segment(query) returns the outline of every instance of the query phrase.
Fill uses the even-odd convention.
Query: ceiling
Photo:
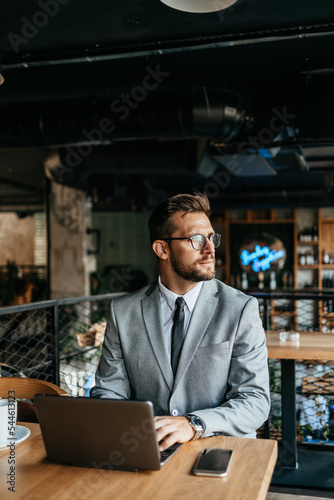
[[[240,0],[229,9],[210,14],[189,14],[171,9],[157,0],[96,1],[76,0],[10,0],[0,18],[0,52],[5,82],[0,88],[0,201],[2,210],[14,209],[22,214],[42,205],[46,172],[49,179],[88,191],[98,209],[139,209],[152,206],[160,199],[179,191],[206,190],[214,207],[333,205],[334,198],[334,100],[332,91],[334,76],[334,2],[330,0],[275,0]]]

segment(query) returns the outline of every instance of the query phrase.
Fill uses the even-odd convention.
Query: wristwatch
[[[185,416],[188,420],[189,425],[195,430],[195,434],[192,440],[201,438],[204,432],[206,427],[205,424],[202,419],[195,415],[191,414],[186,414]]]

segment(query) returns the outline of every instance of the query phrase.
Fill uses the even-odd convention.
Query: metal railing
[[[17,306],[0,308],[0,375],[5,376],[13,375],[39,378],[53,382],[59,385],[71,395],[89,395],[90,388],[94,383],[94,376],[101,352],[102,342],[109,309],[110,301],[124,293],[111,293],[95,296],[48,301]],[[334,362],[319,362],[311,359],[296,363],[297,411],[297,432],[299,441],[334,443]],[[251,293],[257,298],[263,323],[265,329],[279,332],[283,329],[297,329],[301,332],[306,331],[334,333],[334,292],[309,292],[286,291],[267,293]],[[281,366],[278,360],[270,359],[269,364],[272,406],[269,424],[269,437],[280,439],[282,418],[281,409]]]
[[[43,379],[59,385],[69,393],[75,395],[83,395],[89,393],[90,387],[94,382],[93,378],[99,358],[103,336],[94,334],[94,324],[98,333],[107,322],[109,304],[112,299],[123,294],[117,292],[94,296],[54,300],[9,307],[0,308],[0,376],[22,376]]]

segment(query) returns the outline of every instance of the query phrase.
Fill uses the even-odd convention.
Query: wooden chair
[[[13,393],[10,392],[15,391],[15,399],[19,400],[24,399],[33,400],[36,393],[40,393],[44,394],[66,396],[68,393],[53,383],[37,379],[14,377],[0,377],[0,398],[6,398]],[[23,401],[18,401],[18,411],[17,422],[38,422],[37,414],[35,408],[31,403]]]

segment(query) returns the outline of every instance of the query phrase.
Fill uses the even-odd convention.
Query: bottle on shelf
[[[313,241],[318,241],[318,226],[315,224],[314,223],[312,230],[312,237]]]
[[[300,266],[305,266],[306,264],[306,255],[305,253],[301,253],[299,256],[299,262]]]
[[[314,265],[318,263],[318,256],[317,249],[313,249],[308,250],[303,253],[300,253],[298,259],[300,267],[301,266],[305,266]]]
[[[322,261],[323,264],[329,264],[329,255],[326,250],[323,250]]]
[[[242,274],[242,281],[241,285],[242,289],[246,290],[247,288],[248,290],[248,283],[247,274],[248,273],[244,272]]]
[[[258,276],[259,281],[259,285],[258,285],[260,289],[263,289],[264,287],[264,275],[263,271],[259,271]]]
[[[334,288],[334,273],[331,274],[323,275],[322,280],[322,288],[324,289],[328,289]],[[334,311],[334,301],[330,294],[326,300],[323,300],[323,313],[326,314],[333,313]]]
[[[333,275],[327,274],[329,275],[324,275],[322,279],[322,287],[325,288],[334,288],[334,273],[331,274]]]
[[[302,242],[305,242],[318,241],[318,227],[315,223],[312,227],[304,227],[298,234],[298,240]]]
[[[294,284],[294,278],[293,273],[289,272],[288,279],[288,287],[293,288]]]
[[[283,273],[282,279],[283,283],[283,288],[293,288],[293,275],[291,271],[287,270]]]
[[[275,272],[271,272],[270,275],[270,288],[271,290],[275,290],[277,286],[276,277]]]
[[[313,251],[314,253],[314,263],[315,265],[319,264],[319,254],[318,247],[315,247]]]
[[[308,250],[306,253],[306,265],[313,265],[314,263],[314,254],[313,250]]]
[[[302,240],[300,241],[307,242],[313,241],[313,237],[312,230],[310,227],[305,227],[303,231],[302,232]]]

